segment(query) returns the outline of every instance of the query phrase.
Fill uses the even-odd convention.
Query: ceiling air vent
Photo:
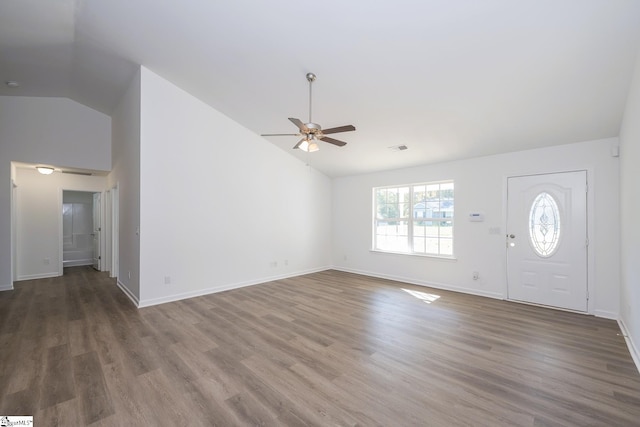
[[[403,151],[408,149],[408,147],[407,146],[403,144],[404,145],[400,145],[388,147],[390,150],[395,151]]]

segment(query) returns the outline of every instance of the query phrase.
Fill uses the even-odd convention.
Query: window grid
[[[378,187],[373,189],[374,204],[373,237],[373,250],[388,252],[442,256],[453,256],[453,239],[454,187],[452,180],[443,182],[412,184],[389,187]]]

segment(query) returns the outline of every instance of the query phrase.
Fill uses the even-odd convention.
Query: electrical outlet
[[[270,264],[271,267],[273,268],[277,267],[278,264],[277,261],[272,261]]]
[[[44,258],[43,262],[45,266],[46,265],[50,265],[50,258]]]
[[[167,284],[171,284],[171,277],[169,276],[164,276],[164,283]]]
[[[479,272],[475,271],[473,273],[473,280],[478,280],[479,278]]]

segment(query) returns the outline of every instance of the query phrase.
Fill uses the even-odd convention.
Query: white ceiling
[[[310,154],[291,149],[297,137],[271,137],[264,140],[302,158],[331,177],[616,136],[619,130],[634,63],[640,44],[640,0],[420,0],[370,1],[244,0],[1,0],[0,5],[0,80],[19,80],[21,88],[0,87],[0,95],[68,97],[109,115],[140,63],[257,133],[288,133],[296,130],[287,117],[308,118],[308,72],[315,72],[313,120],[326,128],[353,123],[358,131],[332,135],[349,143],[343,149],[321,142],[321,151]],[[387,147],[406,144],[409,150],[396,152]]]

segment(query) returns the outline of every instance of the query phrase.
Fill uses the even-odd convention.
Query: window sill
[[[441,255],[425,254],[414,253],[400,252],[385,251],[373,249],[370,249],[370,252],[374,253],[385,254],[397,255],[408,256],[412,256],[426,258],[430,258],[439,260],[450,261],[457,261],[457,258],[454,256]]]

